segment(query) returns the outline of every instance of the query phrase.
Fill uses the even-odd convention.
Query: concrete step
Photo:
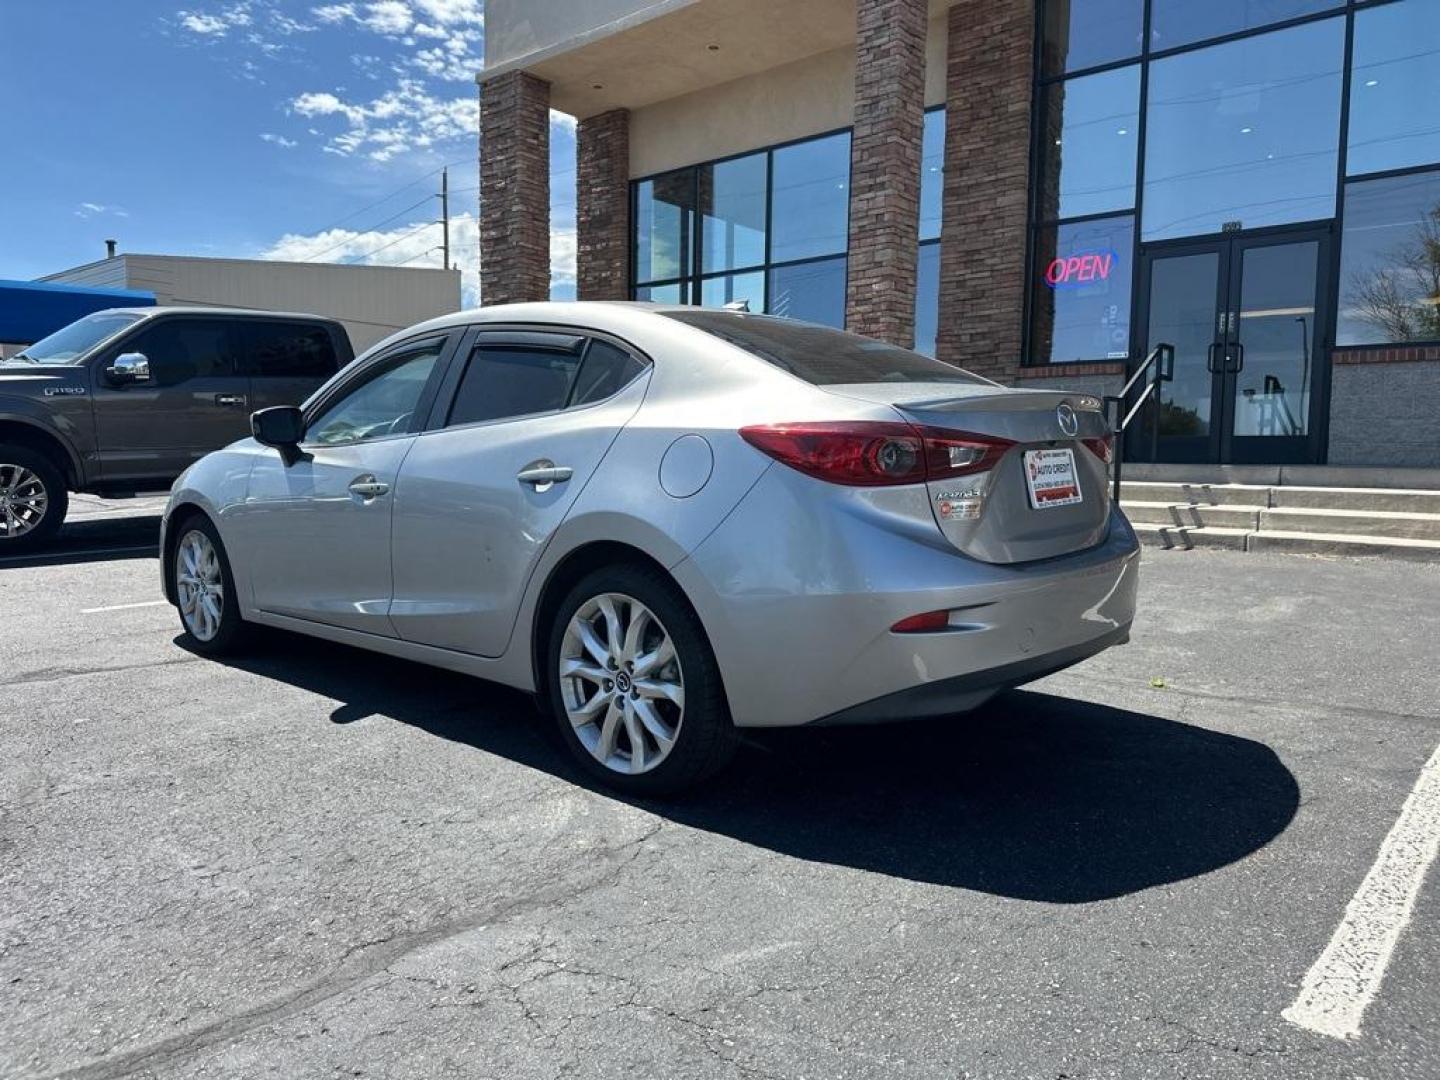
[[[1436,541],[1440,543],[1440,513],[1412,513],[1372,510],[1359,511],[1327,508],[1277,508],[1259,511],[1259,528],[1262,533],[1281,532],[1354,535]],[[1201,508],[1208,514],[1219,508]]]
[[[1270,489],[1270,506],[1280,508],[1307,508],[1364,511],[1400,512],[1414,514],[1440,514],[1440,491],[1407,489],[1352,487],[1327,487],[1277,486]]]
[[[1440,540],[1435,540],[1333,533],[1278,531],[1260,531],[1248,535],[1246,545],[1247,551],[1276,552],[1356,557],[1376,557],[1440,563]]]
[[[1121,507],[1131,522],[1191,527],[1217,527],[1254,530],[1258,528],[1260,515],[1264,510],[1260,506],[1195,505],[1183,503],[1122,500]]]
[[[1394,488],[1410,490],[1440,490],[1440,468],[1433,467],[1277,465],[1217,465],[1126,462],[1122,474],[1128,480],[1161,482],[1300,486],[1317,487]]]
[[[1231,505],[1260,508],[1269,507],[1272,488],[1266,485],[1191,483],[1185,482],[1142,481],[1123,480],[1122,485],[1122,506],[1131,502],[1223,506]]]
[[[1247,538],[1256,534],[1251,529],[1204,526],[1198,527],[1146,522],[1131,522],[1141,543],[1170,549],[1221,548],[1245,551]]]

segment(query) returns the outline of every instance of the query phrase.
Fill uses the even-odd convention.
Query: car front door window
[[[410,432],[419,401],[443,348],[443,341],[423,346],[394,358],[377,373],[330,405],[307,425],[306,443],[320,445],[341,445]]]

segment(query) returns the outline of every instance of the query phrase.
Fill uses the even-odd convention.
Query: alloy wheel
[[[569,621],[560,647],[559,674],[564,708],[577,738],[589,753],[605,767],[618,773],[641,774],[656,768],[673,750],[684,714],[684,688],[682,668],[669,632],[651,610],[634,598],[618,593],[603,593],[583,603]]]
[[[49,495],[42,479],[37,473],[25,466],[0,462],[0,540],[16,539],[29,533],[38,526],[45,516],[49,506]]]
[[[182,618],[188,631],[200,642],[210,642],[219,632],[224,611],[225,591],[219,556],[209,537],[201,531],[192,529],[183,536],[177,548],[175,566],[177,593]]]

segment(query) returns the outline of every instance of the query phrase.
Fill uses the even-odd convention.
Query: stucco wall
[[[1440,467],[1440,361],[1335,364],[1332,370],[1328,464]]]
[[[571,0],[487,0],[485,7],[485,68],[490,69],[585,38],[623,21],[640,21],[665,11],[684,6],[691,0],[586,0],[582,3]]]
[[[630,171],[632,178],[851,126],[853,119],[855,52],[853,46],[825,52],[751,76],[633,110],[631,117],[630,142]],[[931,19],[927,29],[925,99],[927,107],[945,102],[946,19]]]

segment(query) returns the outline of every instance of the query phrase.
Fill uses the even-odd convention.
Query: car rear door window
[[[244,357],[245,372],[253,377],[275,377],[324,379],[334,374],[338,366],[334,341],[328,328],[318,324],[264,321],[249,323],[246,327],[246,346]]]
[[[118,347],[118,353],[141,353],[149,362],[152,385],[162,388],[177,385],[194,379],[231,377],[236,375],[238,345],[233,323],[224,320],[178,318],[160,320],[141,330]]]
[[[446,427],[556,411],[565,407],[580,364],[579,349],[518,344],[482,342],[473,349],[455,394]]]
[[[570,404],[574,406],[585,405],[600,401],[616,393],[644,370],[645,365],[638,359],[621,348],[601,340],[592,340],[586,350],[571,395]]]

